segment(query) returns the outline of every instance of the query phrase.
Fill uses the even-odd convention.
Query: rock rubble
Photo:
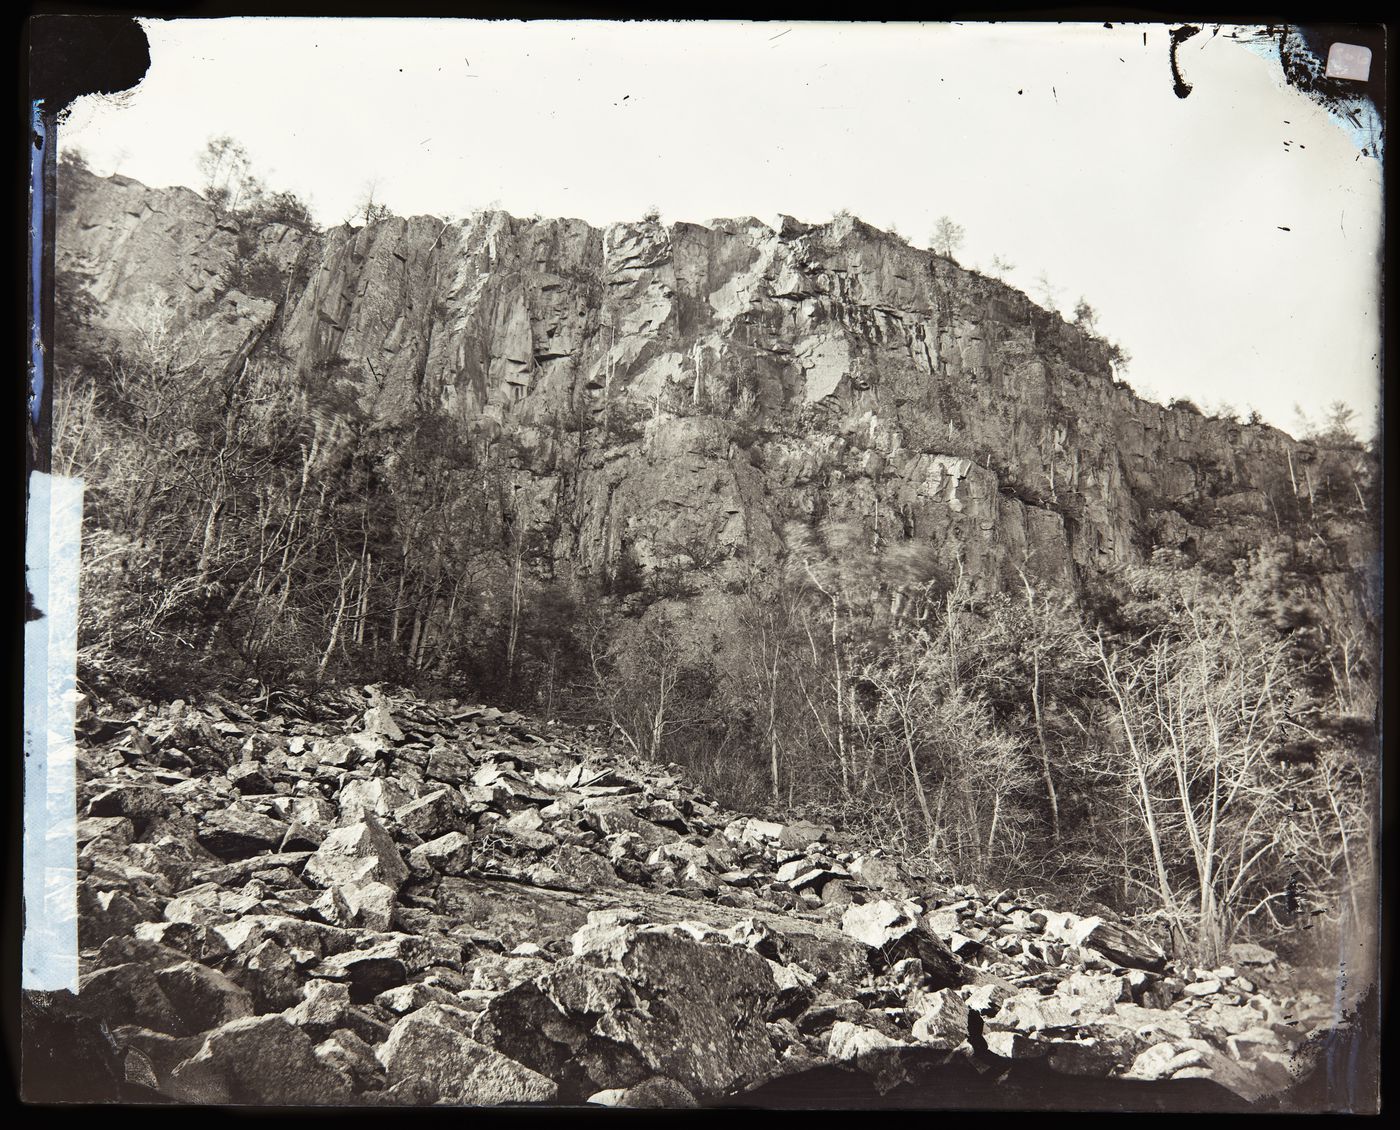
[[[1306,1037],[1332,1019],[1318,996],[1271,997],[1263,988],[1281,975],[1278,957],[1258,945],[1236,945],[1226,968],[1185,969],[1124,923],[1045,908],[1023,893],[940,884],[864,849],[856,838],[806,820],[786,824],[728,811],[665,767],[628,761],[592,735],[487,708],[429,704],[376,687],[308,700],[300,717],[249,712],[223,699],[91,713],[80,723],[80,993],[31,999],[51,1031],[79,1030],[122,1095],[152,1101],[294,1105],[580,1103],[674,1107],[729,1101],[778,1078],[838,1063],[869,1077],[881,1093],[907,1080],[910,1055],[994,1071],[1003,1061],[1034,1060],[1063,1075],[1140,1080],[1210,1079],[1250,1102],[1279,1091],[1307,1067]]]

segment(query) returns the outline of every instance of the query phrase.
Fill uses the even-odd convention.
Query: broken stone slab
[[[1159,974],[1166,968],[1167,958],[1161,946],[1140,934],[1114,923],[1098,922],[1080,944],[1097,951],[1119,965],[1128,968],[1135,968]]]
[[[381,883],[396,889],[408,878],[409,871],[392,839],[379,822],[369,815],[359,822],[336,830],[326,837],[317,851],[307,862],[304,875],[322,887],[338,886],[342,889],[367,882]]]
[[[901,896],[907,895],[911,891],[910,881],[898,865],[892,861],[879,856],[867,855],[858,855],[850,862],[850,870],[853,877],[863,885],[871,889]]]
[[[1074,971],[1057,986],[1059,994],[1073,998],[1081,1002],[1080,1013],[1085,1016],[1112,1012],[1117,1002],[1131,1001],[1131,993],[1125,978],[1109,974],[1098,974]]]
[[[432,1004],[440,1004],[460,1008],[463,1002],[457,995],[437,986],[418,982],[387,989],[374,998],[374,1004],[397,1016],[403,1016]]]
[[[270,853],[254,855],[236,862],[199,869],[192,874],[192,879],[199,884],[213,883],[221,887],[237,886],[247,882],[256,872],[280,868],[301,869],[313,854],[310,850],[292,851],[275,851]]]
[[[1223,987],[1220,980],[1212,978],[1207,980],[1190,983],[1185,985],[1182,991],[1186,996],[1200,998],[1220,993]]]
[[[206,964],[216,964],[229,954],[230,950],[223,938],[210,928],[190,923],[144,922],[137,925],[130,936],[108,938],[98,950],[94,967],[120,964],[129,961],[141,961],[157,971],[186,959]]]
[[[1169,1077],[1182,1068],[1202,1063],[1204,1057],[1198,1048],[1187,1046],[1185,1041],[1158,1043],[1141,1052],[1123,1074],[1125,1078],[1140,1079],[1152,1081]]]
[[[1110,1015],[1094,1017],[1095,1028],[1122,1028],[1141,1038],[1156,1043],[1166,1039],[1188,1039],[1193,1033],[1192,1024],[1178,1013],[1157,1009],[1151,1009],[1127,1002],[1117,1002]]]
[[[686,818],[670,800],[657,799],[637,809],[636,814],[641,818],[659,826],[667,827],[683,834],[688,833],[690,829]]]
[[[213,928],[237,954],[249,954],[266,939],[274,940],[302,964],[313,962],[325,955],[349,949],[354,943],[355,935],[351,932],[318,922],[306,920],[283,914],[246,914],[233,921],[219,924]]]
[[[1004,1059],[1023,1060],[1040,1058],[1046,1055],[1048,1050],[1047,1042],[1029,1038],[1025,1033],[1013,1030],[987,1030],[983,1035],[985,1046],[990,1053]]]
[[[374,1048],[353,1031],[343,1028],[335,1031],[314,1049],[314,1054],[324,1063],[350,1078],[352,1085],[356,1091],[378,1090],[384,1084],[386,1072],[375,1054]]]
[[[477,768],[477,761],[465,752],[447,747],[438,747],[431,752],[424,774],[428,778],[454,786],[461,786],[469,783]],[[466,800],[476,799],[464,794]]]
[[[77,1007],[87,1015],[106,1021],[109,1025],[130,1024],[173,1035],[184,1035],[191,1031],[163,990],[154,971],[144,964],[133,962],[99,969],[80,978]]]
[[[352,1093],[348,1076],[316,1056],[311,1039],[279,1014],[237,1019],[209,1033],[198,1053],[176,1067],[171,1074],[172,1095],[181,1101],[206,1105],[242,1104],[297,1106],[334,1105],[348,1101]]]
[[[241,762],[226,770],[226,776],[238,793],[248,796],[262,796],[275,793],[276,787],[265,771],[263,766],[256,762]]]
[[[781,848],[792,850],[802,850],[814,843],[825,841],[833,830],[828,826],[819,825],[807,820],[800,820],[794,823],[783,826],[778,836],[778,843]]]
[[[148,1086],[167,1094],[170,1090],[169,1081],[171,1073],[178,1064],[196,1054],[203,1044],[203,1035],[175,1036],[132,1025],[121,1025],[112,1029],[116,1042],[127,1053],[129,1069],[131,1055],[138,1055],[149,1076],[143,1082]]]
[[[529,979],[493,996],[486,1004],[483,1023],[477,1030],[479,1040],[556,1081],[566,1102],[580,1098],[603,1088],[623,1088],[642,1080],[652,1073],[633,1049],[592,1030],[598,1016],[585,1013],[570,1015],[552,999],[616,1001],[623,1007],[635,1007],[636,997],[619,975],[602,970],[565,968],[561,974],[551,970],[547,986]],[[569,982],[585,981],[582,988]]]
[[[910,1046],[906,1043],[873,1028],[841,1019],[833,1025],[827,1037],[826,1052],[831,1058],[841,1061],[851,1061],[872,1050],[881,1048]]]
[[[455,790],[440,788],[396,809],[394,813],[394,819],[400,827],[428,841],[454,830],[459,830],[463,822],[464,800]]]
[[[383,778],[366,779],[357,777],[346,782],[340,789],[337,796],[340,824],[347,825],[369,819],[382,820],[390,818],[396,810],[410,803],[413,799],[407,791],[394,781]]]
[[[1082,1022],[1081,1011],[1085,1002],[1081,999],[1068,996],[1043,996],[1034,989],[1020,993],[1004,1002],[998,1012],[988,1021],[989,1025],[1003,1029],[1012,1029],[1026,1033],[1075,1027]]]
[[[428,871],[455,876],[465,875],[471,866],[473,855],[473,838],[459,831],[451,831],[442,836],[414,848],[408,853],[409,868],[420,871]]]
[[[155,975],[158,984],[189,1032],[202,1032],[233,1020],[254,1015],[254,1004],[251,994],[222,973],[192,960],[158,970]]]
[[[558,1087],[552,1080],[474,1040],[458,1030],[423,1014],[423,1010],[398,1020],[378,1055],[390,1087],[410,1077],[427,1085],[436,1096],[436,1102],[463,1105],[489,1105],[548,1102],[557,1097]]]
[[[943,989],[933,993],[915,992],[911,1000],[911,1009],[917,1016],[912,1029],[913,1038],[922,1044],[945,1049],[955,1048],[967,1039],[970,1025],[970,1011],[966,1002],[953,989]]]
[[[577,1019],[595,1034],[628,1047],[655,1073],[672,1077],[700,1097],[716,1096],[769,1078],[777,1066],[762,1020],[770,1012],[779,992],[766,959],[745,948],[696,942],[687,933],[640,928],[625,922],[625,914],[615,914],[611,922],[601,915],[573,937],[576,957],[560,964],[537,984],[559,1008]],[[595,1014],[597,994],[633,995],[641,1004],[634,1008],[613,1007]],[[614,975],[600,980],[590,964]],[[611,1080],[596,1080],[600,1086],[617,1085]]]
[[[871,954],[887,967],[909,957],[918,957],[934,989],[959,985],[967,978],[963,966],[947,945],[920,924],[921,908],[913,901],[897,904],[885,899],[874,902],[849,906],[842,916],[841,924],[843,932],[870,947]]]
[[[102,818],[123,817],[143,824],[151,819],[164,815],[172,809],[172,802],[166,790],[155,785],[137,784],[122,784],[107,788],[94,796],[86,807],[87,816]]]
[[[273,852],[280,846],[288,830],[286,823],[256,812],[236,806],[204,814],[195,836],[202,847],[224,860],[243,859],[254,855]]]
[[[510,831],[514,835],[518,835],[538,832],[544,824],[544,820],[538,809],[530,807],[519,810],[500,823],[500,827]]]
[[[386,704],[380,703],[371,706],[364,715],[362,733],[380,735],[389,742],[396,743],[405,741],[403,732]]]
[[[1123,1033],[1068,1039],[1047,1039],[1042,1042],[1045,1060],[1051,1069],[1061,1074],[1100,1078],[1108,1077],[1132,1059],[1139,1046],[1138,1042]]]
[[[346,904],[350,911],[352,923],[377,932],[389,931],[392,926],[398,903],[397,888],[384,883],[371,881],[352,885],[344,889],[343,893]]]
[[[408,979],[408,970],[403,960],[395,955],[372,950],[353,950],[324,959],[315,968],[316,976],[327,979],[344,981],[349,987],[351,1001],[356,1004],[368,1003],[385,990],[405,984]]]
[[[598,1092],[586,1100],[590,1104],[625,1108],[648,1109],[678,1109],[697,1108],[699,1104],[694,1096],[682,1085],[664,1076],[653,1076],[631,1087]]]
[[[136,825],[124,816],[86,816],[77,823],[77,842],[80,847],[98,840],[107,840],[120,847],[125,847],[136,838]]]
[[[253,947],[247,957],[242,969],[235,972],[234,977],[251,993],[258,1013],[279,1012],[294,1005],[300,998],[304,977],[291,953],[269,937]]]
[[[1254,943],[1240,942],[1230,945],[1227,952],[1232,963],[1239,966],[1271,966],[1277,963],[1278,957],[1277,953]]]
[[[349,988],[343,983],[314,977],[303,986],[302,1001],[281,1013],[289,1023],[304,1031],[314,1040],[325,1039],[332,1031],[343,1027],[351,1004]]]
[[[609,836],[629,832],[635,835],[651,850],[680,838],[680,834],[671,828],[653,823],[638,816],[624,804],[609,800],[602,804],[592,805],[585,809],[584,818],[590,828],[602,835]]]

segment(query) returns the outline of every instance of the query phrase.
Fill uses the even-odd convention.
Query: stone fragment
[[[79,984],[78,1006],[86,1014],[104,1020],[109,1024],[133,1024],[160,1032],[183,1036],[189,1029],[161,987],[156,974],[144,964],[130,963],[101,969],[82,977]]]
[[[352,914],[352,921],[370,930],[381,932],[387,931],[391,928],[398,902],[397,889],[382,882],[366,882],[347,887],[344,891],[345,900]]]
[[[295,1027],[303,1029],[314,1039],[321,1039],[337,1028],[343,1027],[350,1004],[350,994],[347,984],[314,978],[305,983],[300,1002],[282,1013],[286,1020]]]
[[[917,957],[923,964],[926,976],[931,979],[933,989],[958,985],[964,978],[962,966],[946,944],[919,924],[920,911],[916,903],[896,904],[886,899],[874,902],[847,907],[842,917],[843,932],[870,947],[876,957],[887,966],[909,957]]]
[[[407,983],[408,971],[403,959],[381,946],[349,951],[326,958],[316,968],[317,976],[344,981],[349,984],[351,1000],[355,1003],[367,1003],[383,991]]]
[[[344,825],[352,825],[359,821],[381,820],[389,818],[398,809],[410,803],[412,799],[404,789],[394,782],[380,778],[368,779],[353,779],[344,784],[339,791],[338,798],[340,822]]]
[[[351,1092],[347,1076],[315,1055],[313,1042],[279,1014],[238,1019],[210,1032],[199,1052],[176,1067],[170,1076],[174,1095],[183,1102],[214,1105],[235,1104],[297,1106],[335,1105],[350,1100]]]
[[[548,1102],[559,1094],[555,1082],[454,1029],[416,1012],[398,1021],[378,1054],[390,1086],[409,1078],[420,1080],[434,1092],[437,1102],[464,1105],[495,1105],[507,1103]]]
[[[223,859],[243,859],[257,854],[276,851],[288,831],[288,824],[237,806],[208,813],[203,817],[196,834],[199,843],[209,851]]]
[[[248,992],[222,973],[190,960],[158,971],[154,976],[188,1031],[199,1032],[214,1028],[230,1021],[254,1014],[254,1001]]]
[[[261,765],[255,762],[242,762],[227,769],[227,777],[239,794],[257,796],[275,793],[274,786]]]
[[[83,847],[97,840],[108,840],[120,847],[124,847],[136,838],[136,826],[124,816],[85,816],[77,825],[77,845]]]
[[[913,1038],[922,1044],[949,1049],[956,1047],[967,1039],[970,1021],[969,1007],[953,989],[943,989],[933,994],[918,993],[913,1005],[918,1012],[912,1031]]]
[[[805,820],[801,820],[784,826],[778,836],[779,847],[791,850],[801,850],[812,844],[826,840],[829,828]]]
[[[314,1053],[321,1061],[349,1078],[356,1091],[375,1090],[382,1086],[386,1074],[371,1045],[349,1029],[338,1029],[314,1048]]]
[[[457,876],[465,875],[471,866],[473,855],[473,839],[461,831],[451,831],[442,836],[414,848],[409,853],[409,865],[413,867],[442,874]]]
[[[621,1091],[615,1105],[622,1108],[655,1109],[676,1109],[697,1108],[699,1104],[694,1096],[683,1086],[672,1079],[659,1075],[654,1076]]]
[[[861,1055],[874,1049],[904,1046],[901,1042],[873,1028],[842,1020],[833,1025],[828,1035],[826,1047],[827,1054],[834,1059],[846,1061],[855,1060]]]
[[[305,875],[322,887],[334,885],[344,888],[368,882],[382,883],[396,889],[408,878],[409,871],[391,837],[373,817],[366,816],[361,822],[337,829],[328,836],[307,863]]]
[[[431,840],[457,829],[461,821],[463,802],[458,792],[444,788],[440,788],[395,810],[394,818],[400,827],[415,834],[424,840]]]

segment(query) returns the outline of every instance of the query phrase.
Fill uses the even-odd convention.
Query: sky
[[[1268,422],[1297,434],[1296,404],[1316,420],[1337,399],[1354,409],[1361,434],[1373,434],[1380,396],[1381,161],[1361,153],[1357,131],[1287,86],[1271,53],[1209,28],[1179,46],[1179,68],[1193,91],[1184,99],[1173,93],[1167,25],[750,23],[299,19],[146,20],[152,68],[133,92],[78,100],[60,130],[60,148],[80,148],[97,173],[119,172],[154,186],[202,186],[195,161],[211,136],[227,133],[245,145],[263,182],[306,199],[323,225],[346,221],[372,181],[377,199],[399,213],[462,217],[481,207],[607,224],[657,208],[667,222],[746,216],[823,221],[842,208],[925,247],[940,215],[964,227],[959,262],[990,272],[994,255],[1014,265],[1006,281],[1069,312],[1082,297],[1096,310],[1098,331],[1131,354],[1126,380],[1150,399],[1188,397],[1203,408],[1257,409]]]

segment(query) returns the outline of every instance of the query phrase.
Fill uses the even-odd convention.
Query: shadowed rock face
[[[663,563],[710,566],[719,580],[744,557],[762,566],[780,550],[779,531],[790,518],[855,518],[887,540],[925,539],[992,588],[1015,581],[1015,568],[1068,587],[1076,569],[1140,560],[1154,547],[1252,545],[1272,523],[1269,498],[1311,451],[1269,426],[1245,426],[1141,401],[1113,378],[1106,345],[1006,286],[847,217],[814,227],[785,218],[777,231],[751,218],[696,224],[618,223],[601,230],[576,220],[521,220],[495,210],[450,223],[421,216],[308,235],[276,223],[245,232],[187,189],[151,190],[131,180],[74,174],[70,198],[61,201],[58,267],[89,272],[102,329],[129,342],[155,304],[203,326],[208,353],[230,365],[248,357],[297,375],[336,373],[380,422],[403,424],[442,414],[465,432],[495,434],[512,445],[524,510],[561,570],[598,571],[627,551],[646,569]],[[253,299],[228,287],[239,258],[272,264],[281,286]]]

